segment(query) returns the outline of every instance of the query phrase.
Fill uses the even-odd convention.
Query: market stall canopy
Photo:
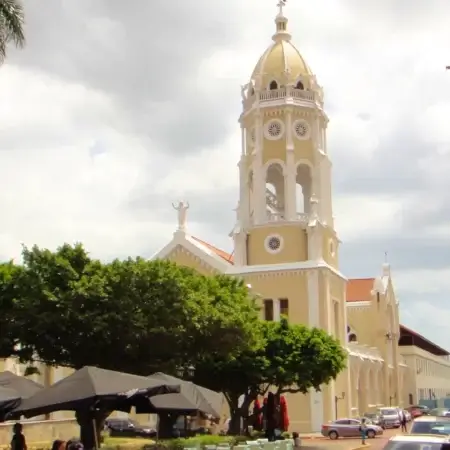
[[[12,389],[18,393],[21,398],[27,398],[32,396],[44,388],[44,386],[38,383],[23,376],[17,375],[9,371],[0,372],[0,387]]]
[[[21,400],[21,396],[19,395],[17,391],[8,388],[0,387],[0,415],[2,415],[2,412],[13,408],[19,404]]]
[[[152,380],[163,383],[176,384],[180,384],[180,392],[171,394],[154,396],[145,402],[139,402],[136,407],[138,413],[151,413],[176,412],[182,415],[186,415],[199,412],[209,415],[215,418],[220,418],[221,416],[225,400],[222,394],[181,379],[162,373],[155,373],[148,378]]]
[[[23,400],[19,406],[12,412],[13,416],[22,415],[32,417],[57,411],[86,409],[101,405],[106,406],[112,410],[123,408],[129,409],[133,405],[133,398],[144,397],[180,392],[180,384],[169,383],[164,380],[156,379],[103,369],[90,366],[86,366],[49,387],[43,389],[30,398]]]

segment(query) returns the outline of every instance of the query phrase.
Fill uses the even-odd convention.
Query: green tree
[[[23,29],[24,17],[22,4],[17,0],[0,0],[0,63],[3,62],[6,56],[7,46],[12,41],[16,46],[21,47],[25,44],[25,38]]]
[[[231,360],[209,355],[205,357],[196,370],[194,381],[209,388],[222,391],[228,401],[231,416],[230,427],[232,434],[238,431],[241,418],[247,419],[249,415],[249,405],[260,395],[265,395],[270,387],[276,387],[279,395],[286,393],[306,393],[311,389],[319,390],[321,385],[329,383],[333,379],[345,368],[347,354],[338,341],[323,330],[302,325],[290,325],[284,317],[280,322],[261,322],[258,328],[261,339],[259,345],[250,350],[242,352],[240,356]],[[237,403],[242,396],[242,405]]]
[[[90,257],[80,244],[73,247],[65,244],[55,252],[35,248],[23,250],[24,267],[21,282],[24,292],[21,303],[21,317],[23,334],[20,338],[24,345],[30,346],[43,362],[52,365],[62,365],[78,368],[88,365],[146,375],[154,371],[174,372],[181,366],[193,364],[206,353],[214,353],[226,358],[250,346],[254,339],[253,325],[258,321],[257,310],[243,281],[223,276],[205,277],[190,269],[168,261],[150,261],[140,258],[114,261],[104,264]]]
[[[19,332],[15,318],[17,314],[17,299],[19,295],[19,291],[20,287],[17,283],[18,275],[21,269],[12,262],[9,262],[0,264],[0,350],[0,358],[6,358],[12,356],[18,356],[19,350],[18,343],[18,334]]]
[[[225,276],[205,277],[193,270],[168,261],[150,261],[140,258],[114,261],[104,264],[90,257],[80,244],[73,246],[65,244],[54,252],[36,247],[23,249],[23,269],[20,275],[21,297],[19,302],[20,342],[48,365],[63,365],[77,369],[89,365],[143,375],[159,371],[175,374],[180,367],[197,364],[207,353],[227,361],[254,345],[257,340],[255,330],[259,321],[257,309],[243,281]],[[102,417],[97,420],[100,427]]]

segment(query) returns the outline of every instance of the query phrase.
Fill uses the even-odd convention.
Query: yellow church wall
[[[376,337],[376,322],[371,311],[371,308],[367,307],[355,307],[349,306],[347,309],[347,313],[348,323],[356,335],[359,343],[364,344],[371,346],[375,346],[376,344],[375,335]]]
[[[298,225],[286,225],[282,226],[269,226],[258,228],[254,228],[249,231],[248,240],[248,265],[272,264],[285,263],[291,262],[302,261],[307,260],[307,238],[305,230]],[[265,239],[271,235],[279,235],[283,237],[284,243],[282,250],[275,254],[270,254],[265,247]]]
[[[187,252],[175,251],[169,255],[167,259],[176,263],[183,266],[191,268],[197,271],[201,274],[206,276],[210,276],[214,273],[213,269],[208,267],[207,265],[201,263],[199,259],[195,256]]]
[[[323,232],[323,241],[322,245],[323,251],[323,257],[324,261],[331,265],[333,267],[337,268],[339,265],[338,255],[339,247],[339,243],[334,230],[328,227],[324,227]]]
[[[288,318],[291,323],[308,323],[308,318],[309,312],[307,299],[308,293],[308,288],[306,272],[292,271],[293,272],[274,273],[266,274],[262,276],[258,274],[248,274],[244,276],[246,282],[252,285],[252,291],[258,295],[259,299],[259,305],[263,308],[263,299],[273,299],[286,298],[289,302],[289,311]],[[263,317],[263,311],[261,308],[261,317]]]
[[[300,141],[294,138],[294,153],[295,161],[307,160],[312,163],[314,160],[314,146],[311,140]]]
[[[259,303],[262,308],[264,298],[272,299],[287,298],[289,302],[289,311],[288,318],[291,323],[303,324],[308,323],[309,310],[307,301],[308,295],[308,291],[307,276],[306,272],[295,272],[279,274],[273,273],[262,276],[257,274],[249,274],[244,277],[246,281],[252,286],[252,290],[259,295]],[[288,403],[291,424],[290,429],[300,431],[309,431],[311,418],[310,405],[310,397],[298,393],[296,394],[287,394],[286,399]],[[263,316],[263,308],[260,315]]]
[[[263,164],[266,164],[267,161],[274,159],[285,161],[286,159],[286,139],[285,138],[274,141],[264,139],[263,144],[263,154],[262,156]]]

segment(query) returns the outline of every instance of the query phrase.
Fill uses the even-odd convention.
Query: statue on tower
[[[188,210],[190,206],[188,202],[184,201],[179,201],[177,205],[176,205],[172,203],[173,208],[178,212],[178,230],[183,230],[183,232],[186,228],[186,224],[187,210]]]

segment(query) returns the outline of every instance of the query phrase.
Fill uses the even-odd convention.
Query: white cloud
[[[356,194],[351,196],[338,197],[334,204],[334,209],[336,216],[335,226],[344,243],[358,240],[366,238],[375,238],[396,232],[401,230],[402,220],[402,214],[404,203],[404,199],[393,199],[388,197],[366,196]]]

